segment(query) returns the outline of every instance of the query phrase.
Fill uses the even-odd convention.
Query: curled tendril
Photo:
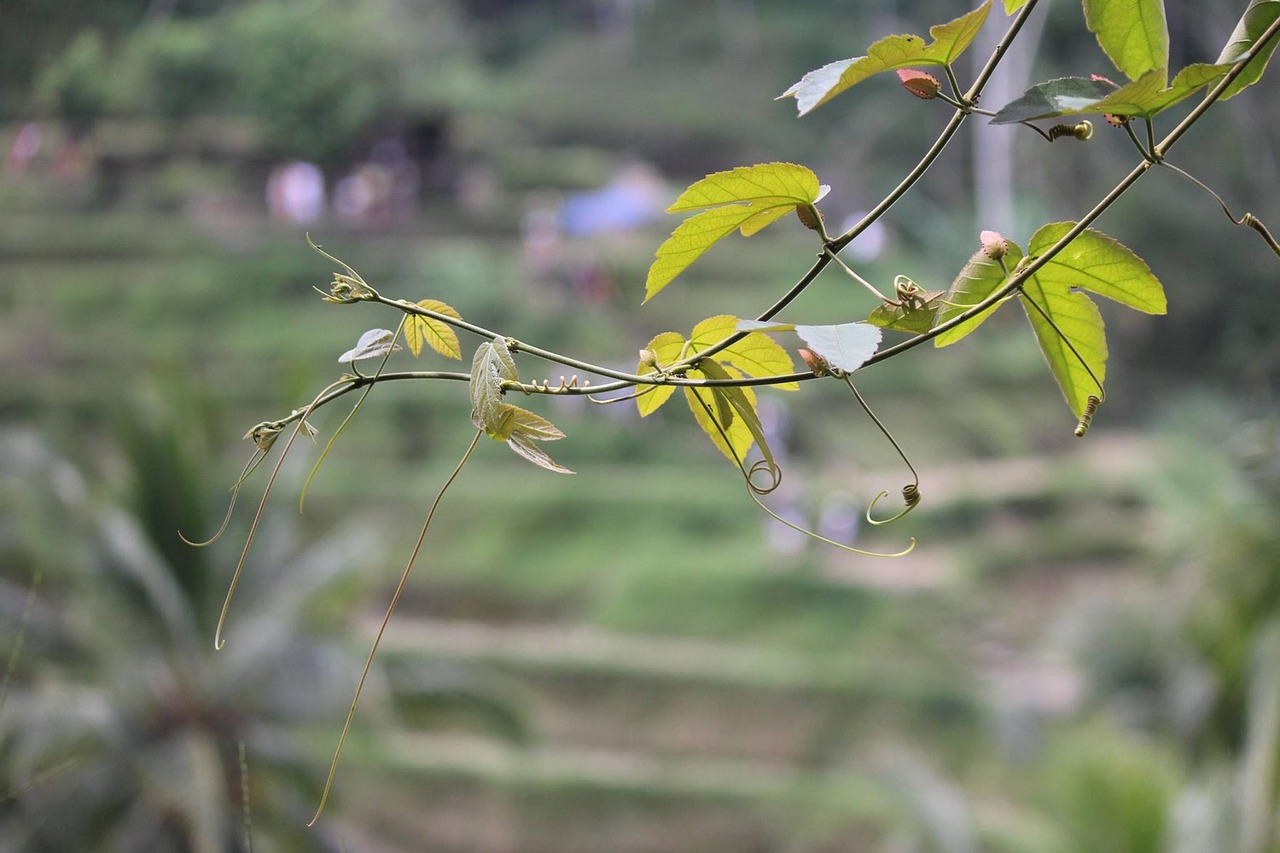
[[[774,491],[780,486],[782,479],[782,468],[775,463],[771,463],[766,459],[761,459],[752,464],[745,474],[746,485],[756,495],[766,495]],[[764,485],[758,485],[756,481],[756,475],[763,471],[767,477]]]
[[[873,411],[846,375],[844,381],[859,404],[868,416],[889,441],[913,475],[913,482],[903,487],[902,491],[905,508],[897,514],[887,519],[879,520],[874,519],[871,514],[877,503],[890,493],[886,490],[881,491],[873,498],[866,511],[866,520],[873,526],[885,525],[897,521],[909,513],[920,503],[921,495],[919,488],[919,475],[910,460],[889,430]]]
[[[1088,395],[1086,406],[1074,431],[1075,436],[1080,437],[1084,437],[1090,427],[1093,417],[1102,401],[1097,395]]]
[[[1247,212],[1240,217],[1234,215],[1220,195],[1189,173],[1178,167],[1162,159],[1160,165],[1171,170],[1198,187],[1211,196],[1217,203],[1227,218],[1235,225],[1249,227],[1260,235],[1276,255],[1280,257],[1280,244],[1263,223],[1252,212]]]
[[[550,380],[543,380],[540,385],[538,380],[531,380],[529,389],[525,389],[526,396],[534,393],[547,394],[563,394],[580,387],[585,388],[590,386],[590,380],[580,380],[576,374],[569,378],[561,375],[558,381],[558,385],[552,385]]]

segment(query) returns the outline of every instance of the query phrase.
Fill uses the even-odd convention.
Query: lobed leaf
[[[744,419],[733,416],[733,405],[722,388],[703,388],[684,386],[683,390],[690,409],[696,421],[717,448],[736,464],[741,465],[754,440],[751,429]],[[725,372],[722,367],[715,377],[699,369],[689,369],[687,376],[694,379],[711,378],[724,378]],[[754,411],[755,394],[749,387],[739,388]],[[715,372],[715,367],[708,367],[708,371]]]
[[[1099,44],[1115,66],[1132,81],[1154,69],[1167,68],[1169,56],[1169,38],[1163,0],[1082,0],[1087,26],[1096,36]]]
[[[453,359],[461,359],[460,345],[456,332],[447,324],[436,319],[415,314],[411,314],[406,317],[404,332],[407,346],[415,357],[420,356],[424,343],[437,353]],[[418,307],[461,320],[461,315],[450,306],[437,300],[426,299],[417,303]]]
[[[717,412],[723,412],[726,406],[733,416],[730,420],[721,419],[723,424],[740,423],[746,427],[770,469],[776,471],[777,465],[776,460],[768,444],[756,407],[756,397],[750,387],[716,386],[713,390],[718,403]],[[699,367],[705,375],[713,379],[728,379],[733,378],[726,368],[712,360],[708,359],[700,363]],[[745,460],[741,456],[737,461],[741,464]]]
[[[361,335],[355,347],[342,354],[338,359],[338,363],[351,363],[355,361],[381,357],[390,352],[398,351],[400,347],[394,344],[395,332],[387,329],[371,329]]]
[[[1035,274],[1043,287],[1064,290],[1087,290],[1147,314],[1165,314],[1167,309],[1166,297],[1161,284],[1144,261],[1131,250],[1113,238],[1093,229],[1086,229]],[[1029,242],[1028,253],[1033,256],[1044,253],[1074,227],[1073,221],[1045,225],[1034,234]]]
[[[882,330],[876,326],[861,322],[844,324],[816,326],[796,325],[795,330],[813,352],[822,357],[830,366],[846,373],[854,372],[876,353],[882,338]]]
[[[930,34],[934,41],[928,44],[918,35],[893,35],[880,39],[869,47],[867,55],[834,62],[806,74],[778,98],[794,97],[797,101],[798,115],[803,116],[846,90],[878,73],[918,65],[948,66],[967,49],[985,21],[991,6],[991,0],[986,0],[980,6],[968,13],[947,23],[930,27]]]
[[[1100,383],[1105,383],[1106,360],[1108,354],[1102,317],[1095,304],[1082,293],[1073,291],[1052,280],[1043,282],[1038,273],[1023,283],[1024,299],[1033,300],[1053,322],[1029,304],[1024,306],[1043,354],[1071,409],[1077,417],[1082,416],[1091,394],[1101,396]]]
[[[1252,0],[1217,60],[1218,64],[1234,64],[1250,50],[1258,39],[1280,16],[1280,0]],[[1225,90],[1222,99],[1230,98],[1259,80],[1276,48],[1278,39],[1272,39],[1270,43],[1251,60],[1245,69]]]
[[[1002,267],[999,262],[988,256],[984,250],[979,250],[967,261],[947,292],[938,311],[935,325],[941,325],[983,301],[998,289],[1007,279],[1005,268],[1012,269],[1022,260],[1022,250],[1009,239],[1004,259],[1006,266]],[[943,347],[957,342],[972,332],[993,313],[997,305],[977,316],[937,336],[934,341],[935,347]]]
[[[805,167],[787,163],[771,163],[735,169],[710,175],[692,185],[667,209],[669,213],[711,207],[686,219],[658,249],[646,279],[646,302],[665,287],[715,243],[736,229],[740,229],[744,236],[752,235],[801,205],[811,205],[825,193],[813,172]]]

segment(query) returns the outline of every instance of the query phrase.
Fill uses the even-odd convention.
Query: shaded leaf
[[[1163,0],[1082,0],[1087,26],[1096,36],[1099,44],[1116,67],[1130,79],[1134,80],[1154,69],[1167,68],[1169,55],[1169,38]]]
[[[390,352],[394,352],[400,348],[399,344],[391,345],[397,334],[389,329],[371,329],[362,335],[353,348],[348,350],[338,357],[338,364],[349,364],[354,361],[361,361],[367,358],[380,358]]]
[[[950,22],[930,27],[933,43],[926,44],[922,37],[915,35],[890,35],[869,46],[867,55],[834,62],[808,73],[779,97],[794,97],[797,101],[798,114],[802,116],[855,85],[881,72],[919,65],[948,65],[965,51],[984,23],[991,6],[991,0],[986,0],[978,8]]]
[[[557,463],[528,436],[520,434],[515,434],[507,440],[508,446],[519,455],[536,465],[550,471],[557,473],[572,474],[572,470]]]
[[[502,382],[518,380],[516,366],[504,338],[499,337],[493,341],[485,341],[479,345],[473,358],[469,387],[472,406],[471,418],[474,425],[490,434],[502,415]]]
[[[879,327],[865,323],[847,323],[849,324],[816,326],[796,325],[795,330],[813,352],[822,357],[831,367],[850,374],[861,366],[877,351],[882,338],[882,332]]]
[[[933,325],[937,310],[944,295],[943,291],[923,291],[916,301],[909,302],[901,300],[881,304],[870,313],[867,322],[883,328],[917,334],[928,331]]]
[[[665,332],[654,337],[645,348],[655,356],[655,361],[659,368],[665,367],[679,360],[685,350],[685,338],[677,332]],[[662,406],[676,390],[674,385],[656,385],[649,387],[635,399],[641,416],[645,417]],[[642,361],[637,367],[636,373],[649,372],[649,366]]]
[[[1280,0],[1252,0],[1217,60],[1219,64],[1233,64],[1246,54],[1262,34],[1280,15]],[[1224,100],[1233,96],[1254,83],[1260,78],[1275,50],[1278,39],[1272,39],[1264,49],[1250,61],[1246,68],[1227,88],[1222,96]]]
[[[750,236],[800,206],[813,204],[824,192],[813,172],[805,167],[786,163],[772,163],[740,168],[710,175],[692,185],[667,209],[670,213],[712,207],[686,219],[658,249],[646,279],[646,302],[665,287],[715,243],[736,229],[741,229],[744,236]]]
[[[948,321],[981,302],[997,290],[1007,279],[1005,269],[998,260],[991,258],[984,249],[979,249],[966,263],[947,292],[938,311],[935,326]],[[937,336],[934,340],[935,347],[943,347],[957,342],[973,331],[993,313],[997,306]],[[1007,252],[1003,258],[1008,269],[1013,270],[1022,258],[1022,251],[1015,243],[1007,240]]]
[[[456,333],[448,324],[432,318],[410,313],[406,318],[404,329],[406,344],[415,357],[420,356],[424,343],[437,353],[453,359],[461,359],[460,344]],[[461,320],[460,314],[450,306],[437,300],[427,299],[417,303],[418,307]]]
[[[1166,72],[1164,68],[1154,69],[1097,102],[1082,112],[1127,116],[1151,117],[1175,105],[1205,86],[1221,78],[1229,70],[1230,65],[1193,64],[1183,69],[1166,88]]]
[[[1110,81],[1097,78],[1075,77],[1065,77],[1048,81],[1029,88],[1020,97],[1001,108],[991,120],[991,124],[1005,124],[1054,117],[1068,114],[1084,112],[1117,89]]]

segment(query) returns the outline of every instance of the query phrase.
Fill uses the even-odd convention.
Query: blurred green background
[[[922,348],[869,371],[858,385],[921,470],[923,505],[901,524],[860,532],[857,519],[875,494],[910,481],[889,445],[837,386],[760,395],[785,460],[775,511],[847,542],[892,551],[918,536],[917,550],[899,561],[858,558],[793,537],[753,508],[735,472],[675,406],[641,422],[631,407],[531,400],[569,435],[551,454],[580,473],[557,478],[486,442],[445,500],[377,661],[324,818],[307,828],[361,663],[426,509],[473,433],[462,384],[393,383],[376,389],[321,471],[300,516],[295,501],[321,445],[300,445],[278,481],[218,653],[212,630],[267,472],[255,473],[222,540],[203,550],[179,541],[213,534],[251,444],[237,440],[253,424],[285,415],[341,373],[336,357],[391,312],[322,303],[334,266],[306,247],[305,231],[391,297],[443,299],[480,326],[627,370],[650,337],[723,312],[754,317],[809,266],[813,237],[794,223],[717,247],[642,310],[643,272],[675,220],[659,212],[684,185],[708,172],[776,159],[807,164],[834,188],[822,205],[833,226],[875,204],[919,157],[948,116],[881,77],[799,121],[792,102],[772,99],[803,74],[892,32],[921,32],[968,10],[954,0],[796,3],[785,0],[350,0],[7,0],[0,38],[0,518],[0,850],[257,851],[920,853],[1279,851],[1280,644],[1280,465],[1278,420],[1280,266],[1253,233],[1230,226],[1210,199],[1172,174],[1152,173],[1098,224],[1145,257],[1170,294],[1167,318],[1104,309],[1112,348],[1108,399],[1083,442],[1022,320],[1002,314],[954,349]],[[1123,137],[1103,126],[1087,145],[973,123],[875,233],[847,253],[865,276],[887,288],[897,274],[944,289],[989,227],[1023,244],[1038,225],[1085,212],[1136,160]],[[1175,150],[1174,160],[1274,227],[1280,220],[1280,126],[1272,80],[1215,109]],[[1039,12],[983,100],[998,107],[1037,79],[1110,71],[1072,2]],[[1169,3],[1173,63],[1213,60],[1242,10],[1200,0]],[[862,289],[830,272],[786,313],[795,322],[847,322],[873,308]],[[998,4],[973,53],[980,63],[1004,27]],[[326,441],[349,408],[338,403],[312,419]],[[392,367],[467,368],[402,352]],[[524,378],[560,378],[550,365],[521,361]]]

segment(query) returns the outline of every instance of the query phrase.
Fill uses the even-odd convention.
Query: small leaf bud
[[[997,232],[993,231],[985,230],[980,233],[980,238],[984,254],[993,260],[999,260],[1007,255],[1009,247],[1007,239]]]
[[[833,374],[826,360],[821,356],[806,348],[800,348],[796,351],[814,376],[821,377]]]
[[[903,87],[916,97],[926,100],[930,100],[936,98],[940,89],[940,84],[937,78],[930,74],[912,69],[898,69],[897,74]]]
[[[796,206],[795,210],[797,218],[806,228],[816,231],[821,231],[822,227],[823,219],[821,212],[813,204],[804,204]]]
[[[657,357],[655,352],[650,349],[641,349],[639,352],[639,362],[642,367],[657,368]]]

